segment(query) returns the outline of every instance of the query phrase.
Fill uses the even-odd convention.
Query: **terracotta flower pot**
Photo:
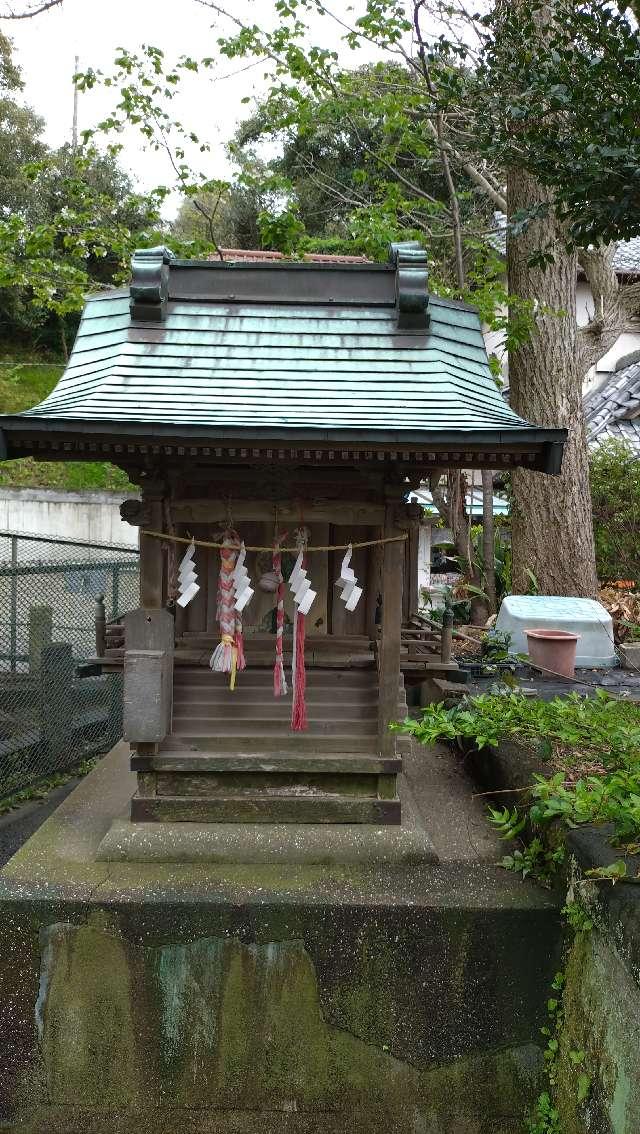
[[[529,656],[534,663],[545,669],[569,678],[573,677],[575,673],[575,666],[576,648],[580,635],[556,629],[533,629],[524,631],[527,638]]]

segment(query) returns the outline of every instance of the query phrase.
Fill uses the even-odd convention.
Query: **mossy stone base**
[[[472,1052],[442,1066],[416,1066],[393,1055],[388,1044],[376,1044],[330,1022],[332,997],[323,1008],[316,969],[301,940],[248,945],[235,938],[207,938],[152,947],[128,944],[101,913],[81,927],[58,923],[43,929],[37,1020],[39,1032],[38,1076],[32,1077],[15,1130],[38,1134],[75,1130],[141,1132],[188,1129],[192,1131],[260,1131],[275,1134],[283,1129],[336,1131],[417,1131],[432,1134],[517,1134],[538,1080],[541,1053],[532,1043],[502,1051]],[[371,989],[335,989],[334,1002],[355,1030],[392,1034],[393,993],[384,987],[385,958],[372,957]],[[167,1125],[167,1113],[173,1113],[175,1126]]]
[[[122,786],[111,784],[109,767],[100,767],[71,796],[0,874],[0,922],[4,931],[0,965],[0,1122],[13,1134],[310,1134],[521,1134],[524,1116],[540,1089],[540,1035],[548,987],[559,962],[559,917],[553,898],[485,862],[438,864],[246,865],[97,861],[97,849],[121,804]]]

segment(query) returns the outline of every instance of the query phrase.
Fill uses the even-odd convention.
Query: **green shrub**
[[[590,458],[590,474],[598,577],[603,581],[628,579],[640,584],[640,461],[629,445],[611,439],[593,452]]]
[[[473,697],[448,710],[443,704],[428,705],[419,720],[408,720],[394,728],[411,734],[426,746],[442,740],[470,739],[477,748],[498,745],[502,740],[536,741],[553,761],[552,776],[534,775],[528,794],[527,822],[537,831],[556,819],[569,828],[588,823],[607,823],[613,826],[613,841],[640,852],[640,706],[598,692],[593,699],[574,694],[547,702],[516,693],[505,695],[492,694]],[[506,867],[524,873],[550,874],[558,863],[558,849],[547,850],[541,842],[522,849],[517,860],[513,855],[502,861]],[[501,838],[515,839],[525,825],[525,814],[517,807],[489,808],[489,819]]]

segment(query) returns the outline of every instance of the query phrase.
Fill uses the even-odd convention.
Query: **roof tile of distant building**
[[[208,257],[213,261],[236,262],[268,262],[291,261],[292,258],[279,251],[229,248],[220,248],[220,254],[214,253]],[[324,253],[304,253],[302,257],[303,262],[323,264],[364,264],[372,262],[362,255],[355,255]]]
[[[628,442],[640,459],[640,352],[621,359],[617,369],[601,387],[588,395],[584,400],[584,407],[589,445],[593,448],[610,439]]]
[[[640,275],[640,237],[634,237],[627,241],[618,242],[614,256],[613,265],[617,273],[621,275]],[[494,215],[496,228],[491,237],[491,241],[496,250],[503,255],[506,254],[506,227],[507,223],[505,214],[497,211]]]

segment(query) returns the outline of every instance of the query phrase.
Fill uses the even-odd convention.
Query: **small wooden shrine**
[[[121,505],[124,519],[140,527],[141,607],[125,617],[125,730],[139,782],[130,814],[135,821],[399,823],[401,752],[389,724],[407,711],[402,670],[402,626],[417,610],[419,505],[406,503],[409,493],[436,469],[520,466],[549,473],[559,472],[565,431],[533,427],[507,407],[490,374],[478,315],[473,308],[427,294],[427,253],[415,244],[393,245],[389,264],[181,261],[163,247],[135,253],[130,288],[89,298],[67,369],[49,398],[29,411],[0,419],[3,457],[54,460],[109,460],[124,469],[141,494]]]

